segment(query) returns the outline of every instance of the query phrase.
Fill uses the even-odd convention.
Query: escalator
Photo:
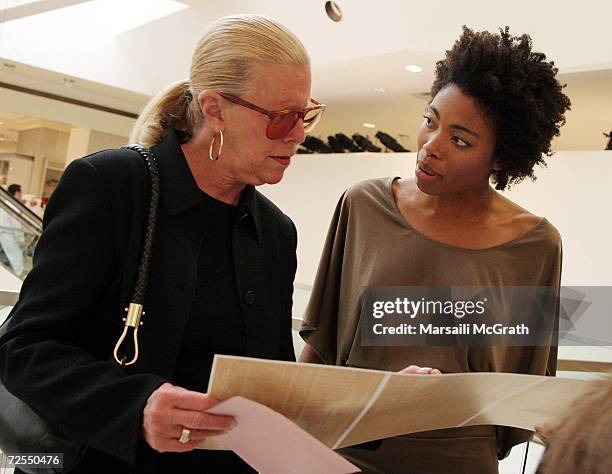
[[[42,219],[0,186],[0,267],[1,267],[22,281],[32,268],[32,259],[35,247],[42,232]]]

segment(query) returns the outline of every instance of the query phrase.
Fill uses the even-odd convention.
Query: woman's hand
[[[403,374],[424,374],[439,375],[442,373],[439,369],[427,367],[422,367],[415,365],[411,365],[399,371],[398,373]]]
[[[219,402],[207,394],[191,391],[165,382],[149,396],[143,412],[143,426],[144,438],[152,448],[159,452],[184,452],[192,450],[206,438],[222,434],[235,426],[235,421],[233,417],[208,414],[204,412]],[[185,443],[178,442],[185,428],[190,431],[189,440]]]

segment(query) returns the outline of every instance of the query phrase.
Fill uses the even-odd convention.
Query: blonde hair
[[[138,143],[146,147],[151,147],[160,141],[168,129],[175,128],[192,135],[203,122],[203,116],[197,98],[202,90],[215,90],[239,96],[247,92],[251,82],[252,69],[255,64],[266,63],[309,67],[310,63],[308,55],[301,41],[282,25],[268,18],[258,15],[244,14],[225,17],[212,23],[197,45],[194,52],[188,80],[182,80],[169,85],[156,96],[150,100],[139,117],[130,136],[130,143]]]
[[[552,430],[552,435],[537,471],[538,474],[572,474],[577,473],[608,474],[612,472],[612,456],[610,456],[610,446],[612,442],[612,375],[604,380],[593,382],[592,390],[581,398],[571,409],[571,414],[557,427]]]

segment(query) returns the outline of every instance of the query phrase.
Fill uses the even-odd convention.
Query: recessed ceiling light
[[[385,88],[379,87],[375,87],[371,89],[374,90],[372,91],[379,93],[385,93],[389,91]]]
[[[417,65],[411,64],[405,66],[405,70],[410,71],[408,72],[418,73],[423,71],[423,68]]]
[[[372,123],[364,122],[363,125],[364,127],[369,128],[375,128],[376,126],[376,125]]]

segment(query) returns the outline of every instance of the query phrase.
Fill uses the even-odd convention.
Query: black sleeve
[[[113,224],[107,186],[91,163],[84,159],[73,162],[66,170],[48,205],[44,221],[44,230],[35,252],[33,268],[23,284],[20,300],[13,310],[7,333],[0,341],[0,374],[8,390],[29,404],[39,415],[89,446],[133,463],[141,431],[142,411],[148,397],[164,380],[152,374],[127,375],[107,358],[95,357],[91,348],[96,336],[94,328],[100,323],[96,318],[105,317],[111,325],[111,315],[101,315],[97,312],[121,265],[117,260]]]

